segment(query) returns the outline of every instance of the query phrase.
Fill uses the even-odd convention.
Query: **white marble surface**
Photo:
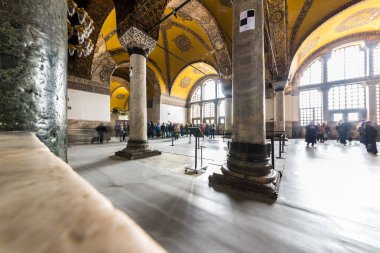
[[[0,253],[71,253],[75,252],[86,253],[108,253],[166,252],[157,244],[133,221],[123,213],[114,208],[112,204],[72,170],[68,165],[54,155],[33,135],[29,133],[0,133],[0,249]]]

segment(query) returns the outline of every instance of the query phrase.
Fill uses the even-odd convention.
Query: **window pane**
[[[300,116],[301,121],[301,125],[304,126],[308,124],[312,121],[317,122],[321,122],[322,120],[322,95],[320,91],[316,89],[311,89],[313,90],[309,90],[301,91],[299,96]]]
[[[219,80],[217,83],[218,83],[217,90],[217,97],[220,98],[225,98],[224,93],[223,95],[222,84]]]
[[[359,114],[357,113],[348,113],[348,121],[359,121]]]
[[[194,118],[199,118],[200,116],[200,105],[198,104],[195,104],[191,105],[191,117]]]
[[[354,109],[365,109],[365,89],[359,84],[353,84],[351,85],[346,85],[330,88],[328,95],[328,106],[329,110],[333,110]]]
[[[373,56],[374,70],[374,74],[376,75],[380,75],[380,44],[375,48]]]
[[[216,88],[215,81],[213,80],[208,80],[210,81],[206,81],[206,83],[204,85],[204,90],[203,99],[206,100],[215,99],[216,97]]]
[[[306,85],[317,84],[322,83],[322,64],[321,60],[318,59],[309,66],[304,72],[301,79],[300,85],[302,86]]]
[[[206,117],[214,117],[215,115],[215,106],[214,102],[210,102],[212,103],[204,103],[203,106],[203,116]]]
[[[201,100],[201,95],[202,89],[201,91],[201,86],[199,86],[194,93],[192,97],[191,102],[197,102]]]
[[[341,120],[343,120],[343,113],[334,113],[333,116],[333,121],[337,122]]]
[[[356,46],[351,46],[338,49],[333,51],[330,59],[328,62],[328,81],[333,81],[363,77],[365,76],[365,51],[361,50],[359,45],[354,45]]]
[[[225,117],[225,101],[221,101],[220,105],[219,106],[219,116],[221,117]]]

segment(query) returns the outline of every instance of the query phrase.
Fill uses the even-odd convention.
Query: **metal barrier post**
[[[271,154],[272,166],[274,169],[275,165],[275,161],[274,154],[275,156],[274,151],[274,138],[272,135],[271,140],[271,152],[272,150]]]
[[[169,146],[174,146],[174,138],[172,134],[172,144]]]

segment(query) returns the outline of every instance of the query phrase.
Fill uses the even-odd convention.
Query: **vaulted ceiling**
[[[228,82],[232,75],[231,65],[232,23],[232,8],[229,0],[192,0],[183,7],[176,15],[172,15],[158,26],[158,45],[149,57],[147,66],[156,77],[161,94],[171,95],[171,91],[175,90],[174,96],[184,98],[196,81],[209,74],[214,74],[213,71],[202,71],[197,64],[203,64],[215,70],[225,82],[226,89],[232,84]],[[333,40],[337,40],[343,36],[353,36],[358,33],[369,32],[378,32],[380,19],[379,0],[264,0],[267,28],[266,37],[266,80],[268,84],[275,80],[286,80],[289,76],[290,69],[294,73],[301,64],[313,53]],[[111,58],[114,65],[111,69],[129,62],[129,57],[118,41],[117,30],[121,28],[117,24],[116,12],[125,9],[131,13],[135,10],[139,10],[139,19],[150,18],[146,16],[148,12],[141,11],[142,4],[146,10],[155,4],[163,2],[168,3],[163,11],[162,18],[171,13],[174,9],[182,4],[185,0],[160,1],[156,0],[117,0],[117,11],[111,0],[92,0],[87,3],[86,9],[94,19],[96,27],[96,38],[93,34],[94,41],[104,41],[105,50]],[[76,75],[89,78],[94,74],[87,69],[92,67],[99,53],[86,59],[70,59],[71,71]],[[337,31],[337,27],[345,22],[348,27],[344,32]],[[186,86],[184,80],[193,80]],[[120,8],[123,4],[132,6]],[[186,68],[195,70],[186,72]],[[194,76],[187,76],[183,73],[187,73]],[[98,51],[102,45],[98,43]],[[184,86],[183,93],[179,89]],[[314,40],[319,36],[318,42]],[[133,5],[140,6],[136,9]],[[111,76],[112,72],[106,74]]]

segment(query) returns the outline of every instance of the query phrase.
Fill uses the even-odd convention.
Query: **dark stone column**
[[[220,185],[235,189],[268,197],[273,199],[277,198],[280,179],[280,175],[272,167],[270,162],[271,148],[270,144],[266,142],[265,115],[265,87],[264,40],[264,23],[263,0],[236,0],[233,5],[234,13],[233,22],[233,92],[232,96],[233,104],[233,119],[232,140],[227,158],[227,164],[221,168],[223,174],[214,173],[209,179],[212,185]],[[254,29],[240,32],[240,13],[252,9],[254,10],[255,20],[256,25]]]
[[[67,66],[67,1],[55,0],[34,0],[24,1],[2,0],[0,4],[0,125],[0,131],[21,131],[34,132],[41,141],[55,154],[64,160],[67,160],[66,105],[66,98],[67,82],[66,78]]]
[[[139,29],[131,26],[124,34],[119,35],[119,39],[122,45],[128,52],[130,56],[130,64],[132,71],[132,75],[130,75],[130,92],[129,105],[130,127],[128,144],[126,148],[120,151],[116,152],[116,155],[130,159],[139,159],[161,154],[159,151],[151,149],[147,140],[147,113],[146,82],[146,60],[149,54],[154,48],[156,44],[156,41]]]
[[[285,105],[284,94],[284,90],[287,84],[287,81],[281,81],[273,83],[273,87],[275,92],[275,131],[285,131]]]

